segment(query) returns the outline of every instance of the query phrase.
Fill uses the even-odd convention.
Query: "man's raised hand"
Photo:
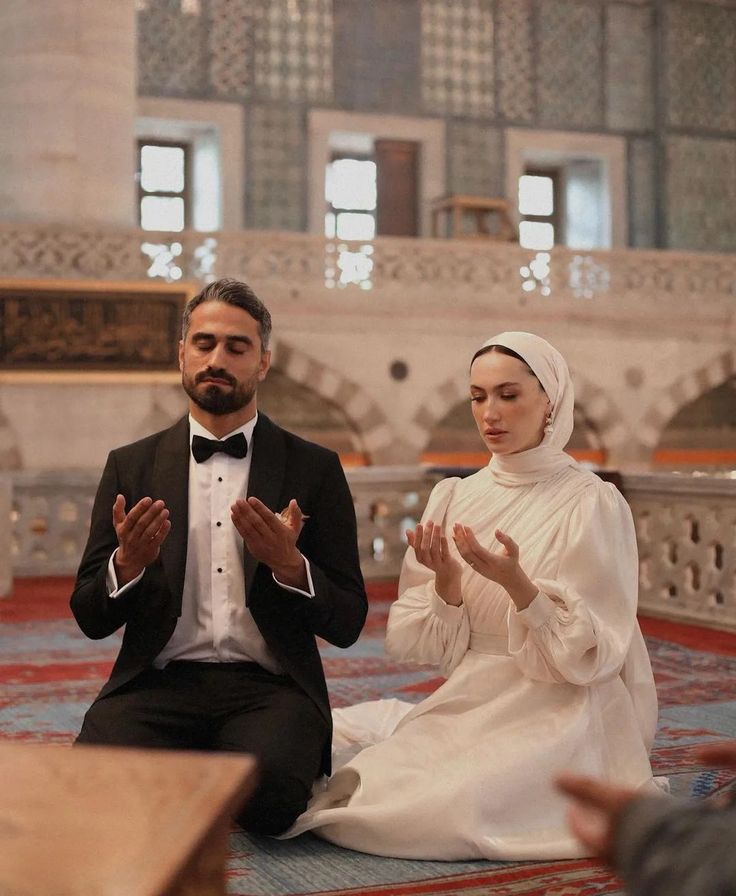
[[[308,584],[304,559],[295,545],[305,519],[296,501],[292,500],[283,513],[275,514],[258,499],[252,496],[247,499],[239,499],[231,506],[231,517],[248,550],[253,557],[270,568],[280,583],[303,589],[307,588]]]
[[[161,546],[171,528],[170,514],[163,501],[145,497],[139,501],[126,513],[124,496],[118,493],[112,509],[112,516],[119,546],[115,555],[114,564],[119,588],[134,579],[158,557]]]

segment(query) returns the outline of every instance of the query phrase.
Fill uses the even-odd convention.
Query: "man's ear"
[[[183,369],[184,345],[184,341],[180,339],[178,350],[178,362],[179,370],[182,371]]]
[[[271,362],[271,350],[262,351],[261,355],[260,364],[258,375],[258,381],[262,383],[265,379],[270,368]]]

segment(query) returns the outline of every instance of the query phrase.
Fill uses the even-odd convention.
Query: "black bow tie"
[[[216,452],[222,452],[239,459],[246,457],[248,448],[248,444],[243,432],[234,435],[223,441],[207,439],[198,435],[193,435],[191,446],[192,454],[196,462],[200,463],[208,459]]]

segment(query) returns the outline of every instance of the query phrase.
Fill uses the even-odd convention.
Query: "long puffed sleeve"
[[[399,583],[399,599],[390,607],[385,644],[387,653],[396,660],[425,664],[439,665],[441,672],[447,676],[459,663],[467,651],[470,638],[470,624],[465,606],[456,607],[446,604],[434,590],[434,572],[417,562],[413,549],[409,548],[404,558]],[[423,525],[430,520],[442,524],[458,478],[451,478],[440,481],[432,491],[422,518]]]
[[[612,484],[595,481],[583,494],[570,516],[567,532],[563,534],[558,570],[554,579],[533,578],[540,592],[526,609],[518,611],[512,606],[508,613],[509,649],[524,674],[533,679],[585,685],[611,680],[620,674],[637,627],[638,573],[637,545],[631,512],[623,498]],[[523,567],[523,548],[521,544],[521,561]]]

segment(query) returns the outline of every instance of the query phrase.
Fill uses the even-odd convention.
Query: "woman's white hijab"
[[[576,465],[575,461],[563,451],[573,433],[574,390],[568,367],[562,355],[547,341],[533,334],[520,331],[509,331],[497,335],[486,341],[481,348],[497,345],[510,349],[523,358],[538,379],[551,403],[550,418],[545,427],[542,441],[537,447],[514,454],[502,456],[494,455],[488,467],[495,480],[504,485],[513,486],[526,484],[547,479],[566,467]]]

